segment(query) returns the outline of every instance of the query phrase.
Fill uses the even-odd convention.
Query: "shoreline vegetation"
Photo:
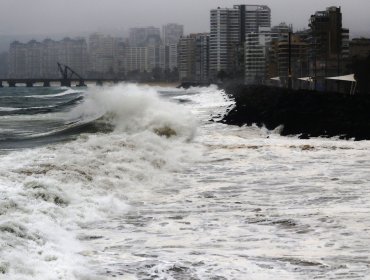
[[[227,94],[236,101],[235,107],[227,113],[220,122],[231,125],[248,126],[255,124],[261,127],[264,126],[269,130],[273,130],[280,126],[279,132],[282,136],[297,135],[302,139],[308,139],[311,137],[338,137],[342,139],[370,140],[370,95],[353,95],[331,92],[321,92],[306,90],[291,90],[283,88],[255,85],[232,85],[223,87]]]

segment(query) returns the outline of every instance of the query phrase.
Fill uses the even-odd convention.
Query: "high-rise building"
[[[257,33],[246,33],[245,49],[245,82],[248,84],[260,84],[264,83],[266,79],[267,69],[267,60],[268,44],[270,39],[269,34]]]
[[[336,75],[340,74],[344,66],[342,62],[343,56],[348,56],[349,38],[347,40],[349,33],[348,29],[342,29],[342,15],[340,7],[330,7],[323,11],[319,11],[312,15],[310,19],[311,36],[310,41],[311,46],[310,55],[312,59],[313,76],[318,77],[322,77]]]
[[[11,44],[9,52],[9,77],[16,78],[56,78],[60,76],[60,74],[57,66],[57,62],[67,65],[81,75],[85,75],[87,63],[87,45],[85,39],[74,39],[66,38],[60,41],[55,41],[47,39],[42,42],[38,42],[33,40],[25,44],[16,41]]]
[[[305,30],[293,33],[292,25],[288,25],[285,23],[280,23],[280,24],[271,28],[271,44],[269,51],[268,77],[279,77],[280,85],[288,87],[289,85],[289,76],[293,77],[293,88],[298,81],[297,78],[305,77],[309,75],[308,70],[308,64],[309,60],[308,53],[308,49],[309,45],[307,41],[310,31]],[[291,66],[289,71],[289,61]],[[289,42],[289,35],[290,37],[290,45]]]
[[[121,44],[123,39],[97,33],[95,33],[89,36],[89,57],[90,65],[89,69],[91,75],[100,75],[108,73],[112,74],[115,72],[118,53]]]
[[[178,58],[179,74],[180,80],[204,82],[204,81],[208,81],[209,75],[209,33],[200,33],[198,34],[192,34],[188,36],[183,36],[180,40],[178,46]]]
[[[350,41],[350,56],[353,57],[361,58],[365,58],[370,55],[370,39],[368,38],[355,38]]]
[[[162,31],[164,49],[165,53],[163,57],[164,57],[163,69],[167,69],[172,70],[176,68],[177,68],[178,54],[177,49],[177,45],[180,39],[183,35],[184,33],[184,29],[183,25],[181,25],[174,23],[170,23],[163,26]]]
[[[33,40],[27,43],[27,50],[26,63],[25,68],[26,66],[25,73],[26,77],[33,78],[39,78],[43,77],[42,61],[43,55],[43,47],[42,43]]]
[[[195,36],[193,33],[192,35],[186,36],[181,37],[178,44],[178,64],[179,76],[180,80],[185,81],[192,81],[196,79],[195,75],[195,71],[196,67],[195,62],[196,41]]]
[[[0,77],[2,78],[7,77],[8,71],[8,53],[6,52],[2,52],[4,53],[0,53]]]
[[[141,27],[131,28],[129,32],[129,41],[130,47],[144,47],[148,45],[151,40],[153,43],[153,40],[157,42],[161,40],[160,37],[160,29],[156,27],[151,26],[149,27]]]
[[[252,63],[244,58],[246,51],[244,48],[248,34],[261,34],[261,36],[257,35],[250,37],[247,45],[251,46],[256,37],[267,39],[262,41],[268,44],[271,38],[266,34],[270,32],[271,24],[271,12],[270,8],[264,5],[236,5],[232,8],[220,8],[211,10],[210,57],[210,74],[214,79],[220,71],[232,76],[237,76],[241,74],[245,71],[250,70],[252,66],[246,67],[244,63]],[[256,76],[255,73],[246,74],[244,76]],[[252,52],[251,47],[247,52]],[[264,59],[267,59],[266,54]]]
[[[245,34],[254,33],[258,33],[260,28],[271,28],[271,11],[269,7],[265,5],[236,5],[233,7],[240,11],[240,18],[241,30],[240,28],[241,35],[241,39],[244,43]]]
[[[148,49],[145,47],[127,47],[125,50],[125,69],[126,73],[130,72],[135,71],[141,72],[148,71]]]
[[[163,55],[163,50],[162,46],[158,45],[150,45],[146,47],[147,49],[147,54],[148,64],[147,62],[149,72],[153,71],[153,69],[157,68],[161,68],[161,59]]]
[[[60,63],[67,65],[84,77],[87,71],[88,59],[88,52],[86,40],[82,38],[73,39],[67,38],[62,39],[64,40],[59,41],[59,54],[58,59]]]
[[[168,57],[167,61],[166,62],[166,68],[163,69],[167,69],[173,70],[178,67],[178,45],[177,43],[175,44],[170,44],[166,46],[167,48],[168,56],[166,53],[166,57]]]
[[[323,11],[319,11],[311,16],[309,25],[311,29],[312,35],[313,44],[315,44],[315,48],[318,53],[317,54],[323,57],[328,58],[335,56],[341,53],[342,41],[342,19],[341,8],[334,7],[330,7]]]
[[[288,36],[289,32],[293,32],[293,28],[292,25],[288,25],[284,22],[272,27],[271,30],[271,41],[283,41],[288,39]]]
[[[26,44],[21,43],[17,41],[15,41],[10,44],[9,55],[9,71],[8,73],[9,77],[20,78],[26,78],[26,66],[27,48]]]
[[[163,26],[162,31],[163,41],[164,45],[170,45],[177,44],[179,40],[184,34],[184,27],[185,26],[174,23],[170,23]]]
[[[241,43],[240,33],[241,28],[240,23],[240,10],[237,8],[217,8],[210,11],[210,53],[209,51],[210,59],[210,74],[214,79],[222,71],[229,73],[233,72],[235,68],[235,60],[237,55],[237,51]]]
[[[308,43],[302,41],[300,37],[292,34],[290,46],[288,39],[278,42],[278,75],[282,83],[286,86],[288,86],[288,79],[290,74],[294,78],[299,78],[308,76]],[[290,53],[291,69],[291,73],[289,73],[289,51]],[[294,82],[298,79],[293,79]]]
[[[342,28],[342,42],[341,51],[341,55],[340,55],[343,60],[345,60],[349,59],[350,55],[350,38],[349,29],[345,28]]]
[[[210,39],[209,33],[199,33],[201,34],[196,34],[196,38],[195,67],[196,75],[195,75],[199,81],[204,82],[208,81],[209,77],[209,37]]]

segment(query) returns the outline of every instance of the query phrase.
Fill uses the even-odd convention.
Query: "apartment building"
[[[148,45],[149,41],[159,41],[161,40],[161,36],[160,29],[156,27],[150,26],[148,27],[139,27],[131,28],[129,32],[129,41],[130,47],[144,47]]]
[[[208,81],[209,77],[209,33],[199,33],[195,34],[191,34],[188,36],[184,36],[180,39],[178,47],[179,71],[180,80],[187,81],[196,81],[203,82]]]
[[[240,46],[241,42],[240,29],[241,31],[240,22],[240,10],[237,8],[217,8],[210,11],[210,36],[209,43],[210,47],[209,54],[209,60],[210,74],[214,79],[220,71],[231,73],[235,70],[235,63],[237,56],[237,51]]]
[[[56,78],[60,76],[60,74],[57,66],[57,62],[67,65],[81,75],[85,75],[87,66],[87,45],[85,39],[75,39],[65,38],[64,40],[58,41],[47,39],[42,42],[38,42],[34,40],[27,43],[21,43],[16,41],[11,43],[9,51],[9,67],[8,76],[14,78]]]
[[[260,65],[255,69],[253,68],[255,64],[251,57],[252,53],[256,52],[256,48],[255,39],[259,42],[259,49],[262,49],[261,43],[269,44],[270,40],[271,16],[271,11],[269,7],[264,5],[236,5],[231,8],[219,8],[211,10],[210,23],[211,23],[210,44],[210,49],[209,53],[210,57],[210,76],[215,78],[220,71],[224,71],[228,75],[233,77],[242,76],[248,77],[248,82],[251,77],[256,77],[256,73],[260,73]],[[265,59],[267,59],[266,49],[261,52],[257,52],[261,55],[263,53]],[[263,49],[269,46],[264,44]],[[255,35],[249,37],[250,33]],[[244,49],[248,46],[248,50]]]

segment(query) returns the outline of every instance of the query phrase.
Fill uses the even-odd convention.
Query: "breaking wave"
[[[119,85],[114,87],[94,88],[85,92],[83,100],[70,109],[57,115],[66,123],[54,131],[31,136],[49,139],[48,145],[2,154],[0,164],[0,274],[9,279],[100,279],[89,258],[92,253],[90,247],[83,241],[101,237],[91,234],[89,228],[99,222],[125,215],[135,207],[135,200],[130,196],[137,191],[148,195],[165,186],[170,172],[177,170],[184,159],[194,156],[197,149],[187,142],[194,136],[197,123],[189,112],[179,105],[161,98],[155,89],[133,85]],[[56,144],[51,142],[51,134],[64,134],[73,129],[77,137],[74,141]],[[82,133],[84,125],[94,125],[96,129],[95,133]],[[48,118],[54,117],[49,113]]]

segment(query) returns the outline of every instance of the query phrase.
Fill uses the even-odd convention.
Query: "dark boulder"
[[[339,136],[347,139],[352,138],[359,140],[370,139],[370,95],[352,95],[330,92],[320,92],[305,90],[290,90],[283,88],[259,86],[233,85],[225,88],[227,94],[234,98],[236,103],[236,107],[226,115],[221,122],[234,125],[249,125],[256,124],[261,127],[263,124],[266,128],[271,130],[283,124],[280,135],[299,135],[303,139],[320,136],[328,137]]]

